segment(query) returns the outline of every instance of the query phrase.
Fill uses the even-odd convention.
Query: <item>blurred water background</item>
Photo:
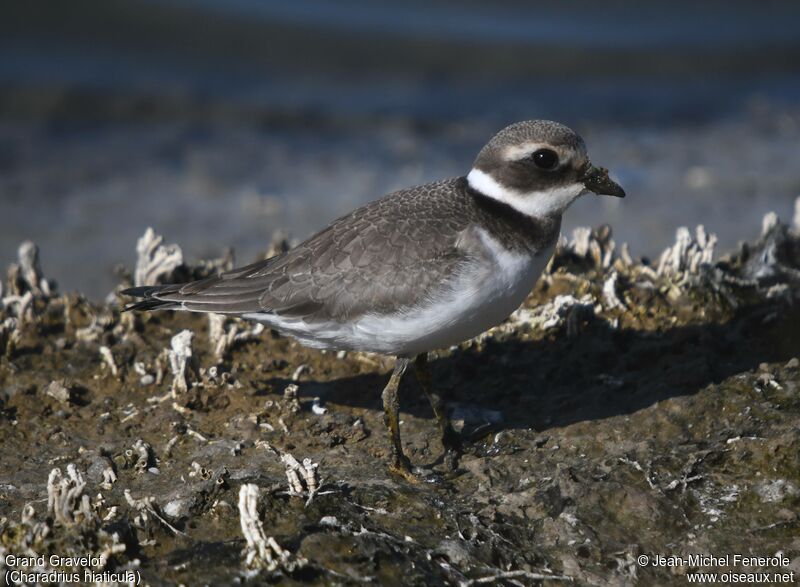
[[[14,259],[19,241],[33,238],[42,248],[44,271],[66,289],[78,289],[98,299],[115,286],[114,264],[133,265],[135,241],[148,225],[182,246],[188,259],[220,255],[227,245],[235,248],[239,264],[253,260],[279,228],[301,239],[355,207],[394,189],[467,172],[477,151],[494,132],[512,121],[550,117],[572,126],[585,137],[594,161],[610,168],[630,194],[624,201],[586,197],[570,209],[564,228],[610,222],[618,242],[629,241],[634,255],[655,255],[673,239],[676,226],[702,224],[719,235],[723,250],[758,233],[761,216],[770,209],[789,219],[800,186],[800,4],[797,0],[747,2],[678,0],[645,2],[626,0],[552,2],[435,0],[382,3],[366,0],[75,0],[5,3],[0,24],[0,267]]]

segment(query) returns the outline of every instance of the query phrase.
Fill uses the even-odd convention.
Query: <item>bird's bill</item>
[[[618,184],[610,179],[607,169],[590,165],[583,178],[584,186],[590,191],[599,195],[608,195],[618,197],[625,197],[625,190]]]

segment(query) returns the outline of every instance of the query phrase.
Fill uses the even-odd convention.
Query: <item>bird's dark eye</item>
[[[536,167],[545,170],[552,170],[558,165],[559,161],[557,153],[549,149],[539,149],[532,154],[531,157]]]

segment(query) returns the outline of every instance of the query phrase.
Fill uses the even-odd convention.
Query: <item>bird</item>
[[[286,252],[221,274],[188,283],[135,287],[121,292],[139,299],[124,310],[181,310],[227,314],[259,322],[312,348],[376,353],[395,357],[394,368],[381,394],[390,448],[389,470],[415,480],[414,467],[403,452],[399,424],[399,383],[411,365],[436,417],[448,468],[454,468],[461,451],[460,437],[450,423],[442,395],[432,388],[427,353],[464,342],[501,323],[523,303],[550,260],[559,236],[563,212],[586,192],[624,198],[624,189],[610,178],[608,170],[591,164],[583,138],[569,127],[553,121],[531,120],[511,124],[494,135],[480,150],[468,174],[396,191],[354,210]]]

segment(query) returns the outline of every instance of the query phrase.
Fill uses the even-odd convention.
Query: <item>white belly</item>
[[[526,298],[549,261],[553,251],[551,247],[534,256],[523,253],[513,253],[504,249],[486,233],[481,231],[480,238],[485,247],[486,258],[465,269],[443,286],[435,298],[397,314],[366,314],[349,323],[307,323],[301,320],[289,320],[267,314],[250,314],[243,317],[259,320],[311,347],[321,348],[366,351],[392,355],[410,356],[459,343],[474,337],[505,320]]]

